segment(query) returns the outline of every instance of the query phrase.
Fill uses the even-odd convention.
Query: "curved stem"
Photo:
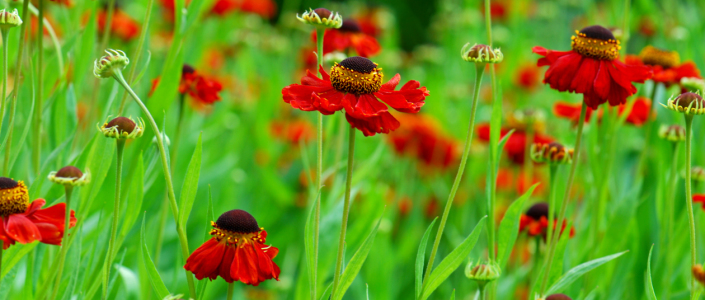
[[[315,300],[317,296],[317,282],[318,260],[319,242],[320,220],[320,199],[315,202],[314,242],[313,248],[314,258],[311,272],[311,299]],[[323,129],[323,118],[322,114],[317,114],[317,129],[316,146],[317,151],[316,172],[315,176],[316,180],[316,188],[314,192],[318,194],[322,188],[322,165]],[[317,47],[317,66],[322,67],[323,61],[323,44],[325,29],[318,28],[316,29]]]
[[[113,259],[113,254],[116,241],[116,237],[119,217],[121,184],[122,171],[123,151],[126,139],[118,138],[116,139],[117,151],[116,178],[116,184],[113,217],[109,242],[108,249],[104,266],[103,299],[107,299],[109,290],[110,271]]]
[[[579,162],[579,157],[582,135],[587,107],[583,101],[580,116],[578,124],[576,141],[574,151],[574,156],[573,161],[568,178],[565,195],[564,195],[556,225],[551,228],[549,223],[549,230],[553,230],[552,239],[550,242],[546,266],[544,273],[539,295],[543,295],[545,291],[552,264],[557,242],[562,231],[562,225],[565,220],[565,214],[568,202],[570,197],[572,185],[574,180],[576,167]]]
[[[165,147],[163,137],[153,117],[145,105],[127,83],[124,78],[121,72],[116,72],[113,77],[122,85],[135,101],[141,109],[148,121],[148,123],[154,132],[160,154],[164,176],[167,187],[170,207],[173,216],[175,220],[176,228],[180,242],[183,259],[186,260],[190,253],[188,247],[187,237],[179,221],[178,205],[177,204],[171,175]],[[195,285],[193,279],[189,271],[186,271],[190,294],[192,298],[196,299]]]
[[[35,110],[33,126],[34,124],[32,150],[32,163],[34,174],[39,175],[40,168],[41,148],[41,123],[43,108],[43,60],[43,41],[44,21],[42,23],[44,10],[43,9],[43,1],[38,1],[38,14],[39,26],[37,37],[38,56],[37,71],[37,104]]]
[[[227,300],[231,300],[233,299],[234,289],[234,282],[232,282],[228,284],[227,296],[226,298]]]
[[[475,117],[477,109],[480,89],[480,85],[482,80],[485,63],[480,64],[476,64],[476,75],[472,105],[471,110],[470,121],[465,141],[464,149],[460,164],[449,195],[444,210],[434,242],[427,267],[424,276],[423,285],[422,289],[427,284],[427,280],[430,275],[443,232],[455,195],[460,184],[466,165],[474,130]]]
[[[0,132],[2,132],[2,127],[5,115],[7,88],[8,61],[8,43],[9,29],[4,29],[0,30],[2,35],[2,71],[3,76],[2,81],[2,91],[0,101]],[[7,143],[11,142],[8,139]]]
[[[148,35],[149,23],[151,16],[152,9],[154,0],[149,0],[147,4],[147,8],[144,21],[141,32],[137,47],[135,52],[134,63],[130,68],[130,72],[128,76],[128,83],[133,84],[134,79],[138,63],[140,59],[142,49],[147,35]],[[123,114],[125,107],[127,97],[127,93],[125,93],[122,98],[118,112],[119,116]]]
[[[334,279],[331,297],[336,293],[340,278],[344,256],[345,239],[350,206],[350,202],[354,156],[355,140],[355,128],[351,126],[349,130],[348,155],[345,194],[344,201],[342,225],[338,248],[338,252],[335,271],[334,275]]]
[[[60,285],[65,259],[70,243],[68,243],[68,238],[70,227],[70,207],[71,199],[73,188],[70,184],[65,186],[66,205],[65,216],[64,231],[58,265],[55,284],[52,295],[51,299],[56,299]]]
[[[696,254],[697,256],[696,248],[695,227],[693,210],[691,184],[692,184],[691,163],[692,125],[693,115],[685,114],[686,142],[685,157],[686,171],[685,169],[686,177],[685,181],[686,193],[686,206],[688,214],[689,222],[690,242],[691,266],[696,265]],[[690,299],[697,299],[695,294],[697,287],[694,276],[691,273],[691,286]]]

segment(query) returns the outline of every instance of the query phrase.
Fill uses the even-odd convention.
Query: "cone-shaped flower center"
[[[526,215],[530,217],[535,220],[538,220],[542,217],[548,217],[549,212],[549,208],[548,204],[544,202],[539,202],[541,203],[537,203],[532,206],[527,210]]]
[[[338,30],[341,31],[346,32],[357,33],[361,32],[361,29],[359,25],[355,20],[349,19],[344,19],[342,25]]]
[[[129,133],[127,134],[132,133],[136,126],[136,123],[130,119],[126,117],[117,117],[109,122],[106,128],[109,128],[116,127],[119,133],[123,133],[124,132]]]
[[[325,8],[318,8],[313,10],[321,19],[329,19],[331,16],[332,12],[329,10]]]
[[[264,239],[260,235],[262,229],[258,225],[254,217],[250,214],[242,210],[232,210],[222,214],[217,221],[211,224],[214,228],[209,232],[219,241],[225,242],[229,246],[235,246],[239,247],[248,243],[256,242],[264,243]]]
[[[573,299],[564,294],[554,294],[547,297],[546,300],[571,300]]]
[[[334,65],[331,70],[331,82],[334,88],[340,92],[351,93],[356,95],[367,94],[371,94],[378,91],[382,84],[383,76],[382,69],[377,67],[377,64],[364,57],[355,56],[357,57],[350,57]]]
[[[12,214],[16,214],[25,212],[29,205],[29,198],[27,189],[22,180],[18,182],[12,179],[4,177],[0,177],[0,217],[5,217]]]
[[[619,41],[617,41],[611,31],[599,25],[586,27],[579,31],[576,31],[576,35],[572,37],[572,49],[576,52],[584,56],[602,60],[615,60],[619,55],[619,51],[621,48]]]
[[[71,166],[66,166],[56,172],[55,176],[63,178],[74,178],[75,181],[83,176],[83,172],[79,169],[77,167]]]
[[[182,73],[185,74],[191,74],[195,72],[195,70],[191,65],[185,64],[182,67]]]
[[[697,108],[699,109],[705,107],[705,100],[699,95],[695,93],[690,92],[686,92],[678,96],[675,100],[675,105],[685,108],[691,107],[692,108]]]
[[[644,63],[648,65],[660,66],[664,68],[671,68],[676,66],[680,64],[680,57],[677,51],[668,51],[659,49],[652,46],[647,46],[641,52],[639,56]]]

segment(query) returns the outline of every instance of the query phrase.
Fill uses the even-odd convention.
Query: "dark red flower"
[[[184,65],[182,69],[182,75],[179,86],[179,93],[183,94],[187,94],[192,97],[196,104],[203,105],[209,105],[221,100],[219,93],[222,89],[222,84],[218,81],[214,79],[206,77],[200,74],[192,67],[188,65]],[[155,78],[152,83],[152,88],[150,94],[155,90],[159,83],[160,78]]]
[[[420,115],[403,115],[399,117],[403,124],[398,130],[388,135],[389,141],[393,146],[396,153],[403,155],[410,155],[418,159],[427,167],[434,167],[440,169],[445,169],[455,163],[458,158],[458,143],[453,139],[444,135],[435,121],[430,116]]]
[[[275,2],[271,0],[217,0],[211,9],[211,13],[219,16],[223,16],[235,11],[239,11],[243,12],[256,14],[264,18],[269,19],[273,17],[276,14],[277,6]]]
[[[533,184],[545,182],[541,175],[537,172],[530,176],[524,169],[520,169],[517,171],[506,168],[499,168],[497,175],[496,186],[498,191],[506,191],[513,192],[519,195],[524,194]],[[533,195],[539,195],[544,192],[545,184],[540,184],[534,189]],[[486,182],[482,182],[480,186],[484,187]]]
[[[495,20],[499,20],[501,21],[506,19],[508,14],[508,10],[507,5],[508,4],[503,1],[493,1],[490,5],[490,14],[492,19]],[[481,8],[481,12],[484,16],[486,9],[485,11],[486,8],[484,4],[486,2],[482,2]]]
[[[656,82],[663,83],[666,87],[676,84],[680,84],[681,79],[690,77],[695,78],[702,78],[699,70],[695,64],[691,61],[681,63],[679,54],[675,51],[668,51],[659,49],[651,46],[646,46],[638,56],[628,55],[625,60],[629,64],[645,66],[651,68],[654,76],[650,79]]]
[[[301,141],[306,142],[312,140],[315,135],[315,128],[311,123],[303,119],[296,119],[298,120],[282,121],[273,121],[270,126],[271,133],[280,140],[286,141],[295,146],[298,146]]]
[[[524,130],[516,128],[512,135],[508,139],[504,147],[510,161],[519,165],[523,165],[525,160],[526,152],[527,135]],[[484,142],[490,142],[490,125],[486,123],[477,125],[477,131],[479,139]],[[554,139],[535,131],[533,141],[530,143],[550,143]],[[502,138],[514,128],[502,128],[500,139]]]
[[[529,236],[541,236],[545,239],[547,234],[548,224],[549,207],[547,203],[541,202],[535,204],[528,209],[526,213],[521,216],[520,221],[520,232],[526,231]],[[564,231],[568,221],[564,220],[560,233],[561,235]],[[575,229],[571,226],[570,231],[570,238],[574,237],[575,233]],[[554,219],[554,226],[554,229],[558,221]]]
[[[338,29],[329,29],[325,31],[324,38],[323,52],[326,54],[336,51],[346,52],[350,49],[355,50],[358,56],[367,57],[374,56],[380,52],[381,48],[378,42],[374,37],[363,32],[357,22],[358,21],[348,18],[343,20],[342,26]],[[315,30],[312,35],[314,42],[317,40]]]
[[[385,17],[379,15],[382,11],[378,8],[370,8],[365,10],[354,18],[358,23],[360,30],[364,33],[370,36],[374,37],[378,37],[382,33],[382,29],[379,24],[378,19]]]
[[[625,103],[627,97],[634,94],[637,90],[632,82],[642,83],[651,77],[651,70],[643,66],[635,66],[624,64],[618,59],[620,46],[611,31],[603,27],[597,25],[583,28],[572,39],[572,51],[556,51],[537,46],[531,50],[544,57],[538,60],[538,66],[549,66],[544,78],[544,83],[549,84],[551,88],[561,91],[567,91],[584,95],[584,103],[590,108],[597,109],[598,105],[609,101],[610,105],[615,106]]]
[[[270,279],[279,280],[280,269],[273,260],[280,251],[275,247],[265,245],[267,233],[264,229],[259,227],[254,217],[245,211],[236,209],[223,213],[216,222],[212,222],[213,228],[210,233],[213,237],[207,241],[192,253],[188,258],[184,268],[192,273],[200,280],[207,277],[212,280],[219,276],[229,283],[236,281],[255,286],[264,281]]]
[[[532,91],[537,87],[540,79],[540,69],[532,64],[522,66],[518,69],[514,80],[516,85],[526,90]]]
[[[571,104],[567,102],[561,102],[559,101],[554,104],[553,110],[554,114],[558,117],[567,119],[571,121],[574,125],[578,123],[580,117],[580,113],[582,104],[581,103],[575,104]],[[589,122],[593,111],[594,110],[588,107],[586,113],[585,117],[584,122]]]
[[[634,125],[639,126],[645,123],[649,118],[649,113],[651,109],[651,100],[645,97],[638,97],[634,102],[628,116],[626,118],[626,122]],[[621,116],[626,109],[628,105],[620,105],[618,112]]]
[[[702,205],[703,210],[705,210],[705,194],[694,194],[692,197],[693,204],[694,203],[701,203]]]
[[[22,244],[27,244],[36,241],[47,244],[60,245],[64,234],[65,225],[66,203],[61,203],[44,209],[40,209],[47,203],[44,199],[33,200],[30,204],[27,189],[22,181],[17,182],[9,178],[0,177],[0,238],[3,242],[3,250],[18,242]],[[72,209],[70,219],[70,227],[75,226],[76,220]]]
[[[387,105],[398,111],[408,113],[417,113],[425,103],[425,99],[429,94],[428,90],[415,80],[408,81],[400,90],[394,90],[400,81],[400,75],[395,75],[388,83],[382,84],[383,75],[381,69],[376,64],[366,58],[357,56],[348,58],[332,66],[330,75],[321,67],[322,80],[310,71],[302,79],[300,84],[293,84],[286,87],[282,90],[283,100],[294,108],[304,111],[318,111],[325,115],[329,115],[344,109],[347,121],[355,128],[363,132],[364,136],[372,136],[378,133],[388,133],[397,129],[401,123],[389,113]]]
[[[139,36],[140,32],[140,25],[128,14],[117,8],[114,11],[112,22],[109,27],[113,35],[125,41],[131,40]],[[98,31],[101,32],[105,31],[108,14],[106,10],[100,10],[97,15],[97,21]]]

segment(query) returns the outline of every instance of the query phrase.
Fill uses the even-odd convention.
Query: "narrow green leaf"
[[[417,298],[421,295],[423,279],[425,254],[430,234],[438,218],[436,217],[428,227],[422,237],[417,253],[415,267],[415,298]],[[432,268],[432,265],[427,267]]]
[[[372,246],[378,229],[382,219],[381,215],[379,220],[366,239],[351,259],[345,268],[341,277],[338,287],[334,292],[334,296],[332,300],[341,300],[349,287],[359,272]]]
[[[202,145],[202,132],[199,136],[195,149],[188,167],[180,195],[179,214],[179,223],[185,229],[187,222],[196,197],[201,167]]]
[[[439,285],[447,279],[460,265],[467,257],[474,247],[485,224],[487,216],[484,216],[478,223],[473,230],[463,242],[458,246],[447,256],[441,262],[432,272],[428,279],[428,282],[423,289],[422,293],[421,300],[427,299]]]
[[[503,269],[510,255],[518,235],[520,219],[525,201],[531,196],[534,190],[538,185],[539,183],[535,184],[509,207],[506,212],[500,224],[498,234],[498,252],[499,266]]]
[[[314,203],[313,203],[308,215],[304,230],[304,244],[306,255],[306,261],[308,269],[309,283],[309,290],[310,294],[313,294],[313,289],[314,283],[317,279],[316,272],[314,266],[316,259],[316,255],[314,252],[314,247],[317,237],[314,230],[315,226],[315,209],[319,203],[321,194],[319,189],[318,194]]]
[[[647,270],[645,275],[646,279],[646,285],[645,283],[647,298],[650,300],[657,300],[657,299],[653,285],[651,273],[651,259],[654,245],[652,243],[652,245],[649,252],[647,264]]]
[[[554,284],[549,288],[546,294],[551,294],[559,292],[563,289],[586,273],[628,252],[628,250],[622,252],[596,259],[582,264],[575,267],[570,270],[564,275]]]
[[[146,212],[143,217],[140,237],[141,243],[141,260],[142,264],[147,271],[148,277],[151,283],[154,290],[160,299],[166,298],[170,294],[159,274],[157,269],[149,254],[145,238],[145,226]]]
[[[451,295],[451,296],[450,300],[455,300],[455,289],[454,289]]]
[[[136,168],[131,173],[133,177],[131,181],[127,197],[127,207],[130,208],[125,211],[125,215],[122,223],[121,236],[125,237],[130,230],[131,230],[137,219],[142,206],[144,195],[143,196],[144,188],[144,176],[145,172],[144,169],[143,154],[142,152],[138,155]]]

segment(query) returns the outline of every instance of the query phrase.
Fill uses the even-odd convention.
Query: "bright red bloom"
[[[679,54],[674,51],[668,51],[659,49],[651,46],[646,46],[641,52],[639,56],[631,55],[627,55],[625,60],[630,64],[644,66],[651,68],[654,76],[650,79],[655,82],[662,83],[667,87],[676,84],[680,84],[681,79],[690,77],[695,78],[702,78],[699,69],[691,60],[681,64]]]
[[[490,14],[492,19],[495,20],[504,20],[506,19],[508,15],[508,10],[507,5],[508,4],[503,1],[494,1],[490,3]],[[483,1],[481,7],[481,12],[484,16],[486,7],[485,6]]]
[[[197,72],[194,68],[188,65],[183,65],[182,75],[179,86],[179,93],[190,95],[197,104],[204,105],[209,105],[221,100],[219,93],[222,89],[222,84],[218,81],[199,74]],[[152,83],[152,88],[150,94],[155,90],[159,83],[160,78],[155,78]]]
[[[526,152],[527,135],[525,131],[520,129],[515,129],[514,131],[507,141],[504,148],[511,162],[519,165],[523,165],[525,160]],[[490,142],[490,125],[486,123],[477,126],[477,131],[479,139],[484,142]],[[532,143],[548,143],[553,142],[553,138],[549,137],[535,131]],[[504,137],[513,128],[501,128],[500,139]]]
[[[649,119],[649,112],[651,109],[651,100],[644,97],[639,97],[633,101],[635,101],[626,119],[626,122],[638,126],[643,124]],[[553,112],[556,116],[570,120],[574,125],[577,124],[580,116],[581,104],[572,104],[565,102],[558,102],[554,104]],[[589,122],[590,118],[594,111],[588,107],[584,122]],[[621,116],[628,106],[627,104],[619,105],[618,112]],[[602,111],[598,110],[596,115],[599,121],[602,117]]]
[[[267,19],[271,18],[276,14],[277,8],[276,3],[271,0],[217,0],[211,9],[211,13],[219,16],[223,16],[232,12],[237,11],[248,13],[253,13]]]
[[[315,134],[315,129],[311,123],[303,119],[297,119],[299,120],[285,121],[273,121],[270,127],[271,132],[275,137],[288,142],[293,145],[298,146],[301,141],[306,142],[312,140]]]
[[[633,101],[635,101],[625,121],[634,125],[639,126],[645,123],[649,118],[649,112],[651,109],[651,101],[647,98],[643,97],[639,97]],[[621,116],[627,108],[627,105],[621,105],[618,112]]]
[[[532,175],[527,174],[525,170],[521,169],[517,172],[507,168],[499,168],[497,175],[496,186],[499,191],[505,191],[514,192],[519,195],[524,194],[533,184],[545,182],[541,175],[537,171]],[[533,193],[535,195],[539,195],[543,193],[546,184],[539,184],[535,189]],[[482,186],[486,185],[484,181],[481,185]]]
[[[582,103],[575,104],[571,104],[567,102],[561,102],[559,101],[554,104],[553,110],[554,114],[558,117],[567,119],[571,121],[574,125],[578,123],[580,116],[581,109]],[[588,107],[586,111],[584,122],[589,122],[589,121],[594,110]]]
[[[361,31],[366,34],[373,37],[378,37],[382,33],[382,29],[378,24],[380,9],[376,8],[372,8],[366,10],[360,14],[355,17]]]
[[[514,80],[516,85],[530,91],[535,89],[538,85],[540,77],[540,69],[532,64],[522,66],[518,69]]]
[[[618,58],[620,48],[619,43],[608,29],[597,25],[584,28],[573,37],[572,50],[568,51],[556,51],[537,46],[532,49],[533,52],[542,56],[538,61],[538,66],[549,66],[544,78],[544,83],[549,84],[551,88],[561,91],[566,91],[583,94],[585,103],[591,108],[597,109],[598,105],[609,101],[610,105],[615,106],[626,103],[626,98],[638,91],[632,82],[642,83],[651,77],[650,68],[623,64]]]
[[[131,40],[139,36],[140,32],[140,25],[128,14],[119,9],[115,8],[112,21],[110,28],[112,34],[125,41]],[[105,30],[108,14],[105,10],[98,11],[97,20],[98,31],[102,32]]]
[[[415,157],[421,161],[424,166],[445,169],[453,165],[458,160],[458,144],[454,139],[444,136],[436,122],[430,116],[418,115],[403,115],[399,117],[404,125],[394,132],[388,135],[389,141],[393,146],[395,152],[402,155],[407,154]]]
[[[520,217],[520,232],[526,231],[529,236],[541,236],[545,239],[547,234],[548,224],[548,220],[549,208],[547,203],[540,202],[535,204],[527,210],[527,212]],[[564,232],[568,222],[564,220],[560,233],[561,234]],[[574,237],[575,233],[575,229],[571,225],[570,232],[570,238]],[[554,219],[554,221],[554,229],[558,221]]]
[[[243,210],[231,210],[222,214],[216,222],[212,222],[213,228],[210,233],[213,237],[207,241],[192,253],[188,258],[184,268],[192,273],[200,280],[207,277],[212,280],[219,276],[229,283],[236,281],[255,286],[268,279],[279,280],[280,269],[273,261],[279,250],[275,247],[265,245],[267,233],[264,229],[259,227],[254,217]]]
[[[333,66],[330,75],[320,66],[321,78],[309,71],[302,79],[300,84],[292,84],[282,89],[283,100],[294,108],[304,111],[318,111],[325,115],[329,115],[344,109],[347,121],[355,128],[363,132],[364,136],[372,136],[378,133],[388,133],[397,129],[401,124],[389,113],[387,105],[398,111],[408,113],[417,113],[425,103],[425,99],[429,94],[428,90],[415,80],[408,81],[400,90],[394,90],[401,80],[399,74],[395,75],[389,82],[382,84],[383,75],[380,68],[368,59],[361,57],[350,57]]]
[[[702,205],[703,210],[705,210],[705,194],[694,194],[692,197],[692,201],[695,203],[701,203]]]
[[[0,177],[0,238],[3,242],[3,250],[18,242],[22,244],[27,244],[36,241],[47,244],[57,245],[61,245],[62,240],[65,228],[65,223],[66,203],[61,203],[44,209],[40,209],[47,203],[44,199],[39,199],[35,200],[30,203],[26,187],[22,181],[18,182],[8,178]],[[72,209],[70,219],[70,227],[75,226],[76,220]]]
[[[360,27],[357,21],[348,18],[343,20],[342,26],[338,29],[329,29],[325,31],[324,38],[323,53],[326,54],[336,51],[346,52],[350,49],[354,49],[357,55],[364,57],[374,56],[380,52],[381,48],[378,42],[374,37],[363,32]],[[313,40],[315,43],[317,39],[315,30],[312,35]]]

